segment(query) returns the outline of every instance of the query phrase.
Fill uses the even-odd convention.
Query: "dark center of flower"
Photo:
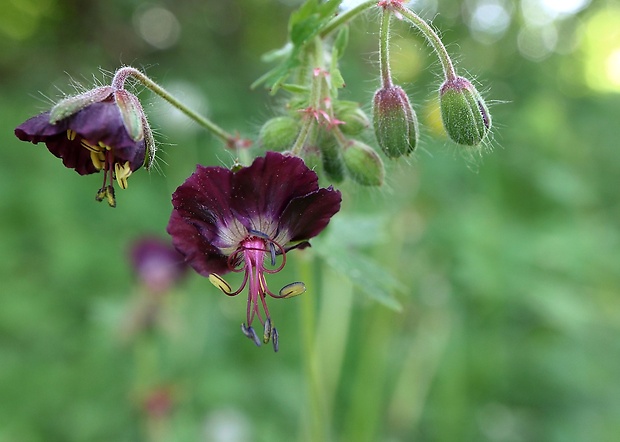
[[[276,273],[283,269],[286,262],[286,251],[284,247],[264,233],[251,230],[246,238],[242,240],[237,248],[228,258],[228,264],[231,271],[236,272],[244,272],[244,278],[239,288],[233,291],[228,283],[218,275],[213,273],[208,277],[211,282],[229,296],[235,296],[242,292],[244,288],[248,286],[248,297],[246,313],[247,326],[243,322],[242,327],[242,332],[258,346],[262,345],[260,340],[251,325],[256,316],[264,329],[262,340],[265,344],[272,340],[275,352],[278,350],[278,333],[272,322],[266,302],[266,295],[276,298],[289,298],[305,293],[305,285],[301,282],[296,282],[286,285],[276,295],[269,289],[264,274]],[[280,264],[276,266],[278,254],[282,257]]]

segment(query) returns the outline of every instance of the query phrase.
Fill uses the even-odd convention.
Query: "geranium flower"
[[[104,171],[103,185],[96,195],[98,201],[107,200],[110,206],[116,207],[113,183],[114,179],[124,190],[127,186],[127,178],[144,164],[149,168],[153,159],[155,150],[152,133],[143,110],[137,97],[123,89],[119,89],[111,86],[103,86],[73,97],[62,100],[50,110],[29,119],[15,129],[15,134],[20,140],[35,143],[44,142],[51,153],[62,159],[64,165],[82,175]]]
[[[173,193],[172,202],[174,207],[167,229],[172,236],[175,247],[184,255],[187,262],[200,274],[209,278],[211,282],[229,296],[235,296],[248,287],[246,322],[241,327],[244,334],[260,347],[261,341],[251,325],[256,317],[264,328],[262,342],[267,343],[272,339],[274,350],[278,351],[278,334],[270,316],[266,301],[266,295],[276,298],[289,298],[305,292],[305,285],[299,281],[289,284],[276,293],[269,289],[265,275],[278,272],[285,266],[288,250],[310,246],[307,240],[319,234],[328,224],[332,216],[340,210],[341,193],[333,188],[319,188],[317,175],[299,158],[269,151],[265,157],[256,158],[251,166],[234,171],[221,167],[200,167]],[[244,272],[244,277],[240,287],[234,291],[220,275],[229,272]]]

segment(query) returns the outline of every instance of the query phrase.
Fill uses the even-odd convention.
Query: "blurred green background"
[[[620,7],[616,1],[480,0],[412,2],[413,8],[439,28],[461,74],[472,75],[491,103],[495,126],[491,151],[479,157],[465,153],[446,139],[437,123],[435,95],[440,82],[438,62],[418,34],[397,23],[392,48],[394,75],[408,92],[420,117],[423,145],[413,159],[387,164],[387,183],[379,191],[344,183],[344,209],[310,250],[290,253],[287,270],[270,279],[273,289],[302,277],[309,289],[303,297],[269,303],[280,333],[280,353],[256,348],[238,331],[246,309],[244,296],[228,299],[195,273],[164,298],[155,328],[136,331],[134,317],[146,295],[128,261],[129,244],[144,233],[165,236],[171,193],[199,164],[231,164],[235,154],[148,92],[139,90],[161,147],[157,171],[135,173],[126,191],[117,190],[117,209],[93,202],[101,176],[80,177],[42,147],[17,141],[12,129],[68,92],[73,80],[87,87],[110,78],[110,73],[125,63],[138,67],[228,130],[254,137],[263,121],[277,113],[278,100],[262,90],[250,91],[248,86],[271,66],[261,62],[260,55],[285,43],[288,16],[298,2],[291,0],[169,1],[3,0],[0,38],[0,442],[63,441],[498,441],[616,441],[620,432],[620,199],[617,192],[620,175]],[[367,111],[377,84],[378,16],[370,13],[352,24],[351,42],[342,67],[347,86],[340,96],[363,103]],[[365,292],[374,284],[392,294],[377,301]]]

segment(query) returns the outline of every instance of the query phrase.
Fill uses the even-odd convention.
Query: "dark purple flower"
[[[154,146],[152,134],[141,105],[135,96],[123,89],[118,89],[111,86],[103,86],[60,102],[50,110],[29,119],[15,129],[15,134],[20,140],[35,143],[44,142],[51,153],[62,159],[64,165],[82,175],[104,171],[103,187],[98,191],[96,199],[101,202],[105,198],[111,206],[115,206],[113,182],[115,179],[122,189],[127,188],[127,178],[144,164],[149,167],[154,155]]]
[[[319,234],[327,225],[332,217],[340,209],[341,193],[333,188],[319,188],[317,175],[297,157],[268,152],[265,157],[256,158],[252,165],[234,172],[226,168],[197,166],[197,170],[173,193],[172,202],[174,207],[167,230],[172,235],[173,243],[193,268],[229,296],[236,296],[247,286],[249,291],[246,317],[247,325],[242,323],[242,332],[260,346],[260,340],[251,325],[256,316],[264,328],[263,342],[267,343],[272,337],[275,351],[278,347],[278,334],[271,320],[266,302],[266,295],[276,298],[288,298],[305,292],[305,285],[299,281],[289,284],[276,293],[268,289],[265,274],[280,272],[286,262],[286,253],[293,248],[303,248],[309,245],[307,240]],[[218,275],[230,272],[244,272],[243,281],[239,289],[234,290]]]
[[[155,294],[167,292],[173,286],[183,278],[188,268],[183,256],[168,242],[156,237],[142,237],[133,243],[130,250],[130,256],[133,267],[139,279],[150,292]]]

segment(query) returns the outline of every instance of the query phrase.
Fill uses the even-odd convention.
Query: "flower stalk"
[[[391,13],[385,8],[382,13],[380,32],[380,45],[379,54],[381,78],[381,83],[384,88],[393,86],[391,76],[391,72],[389,62],[389,43],[390,27]]]
[[[130,77],[132,77],[144,86],[165,100],[188,117],[224,141],[228,147],[233,147],[238,145],[240,141],[238,137],[227,132],[207,118],[188,107],[169,92],[140,71],[132,67],[126,66],[117,70],[112,81],[112,86],[119,89],[123,89],[125,81]]]
[[[383,7],[385,11],[390,10],[397,14],[401,15],[420,31],[435,51],[442,65],[445,79],[452,80],[457,77],[456,71],[449,55],[439,36],[429,24],[414,12],[402,4],[402,0],[385,0],[378,3]]]

